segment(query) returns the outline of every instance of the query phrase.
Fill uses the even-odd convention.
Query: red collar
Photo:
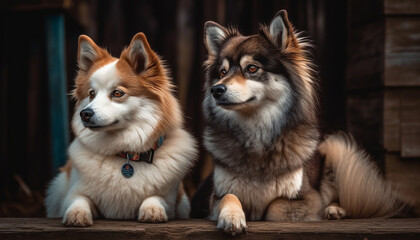
[[[164,136],[161,136],[155,143],[153,147],[149,150],[148,151],[139,153],[135,152],[120,152],[120,153],[116,155],[118,156],[129,160],[138,162],[143,161],[150,164],[153,162],[154,152],[162,145],[164,140]]]

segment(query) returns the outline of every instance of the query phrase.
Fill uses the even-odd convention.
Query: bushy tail
[[[402,200],[396,191],[392,189],[390,184],[385,181],[380,174],[376,166],[370,159],[367,153],[360,149],[355,142],[353,138],[343,133],[338,133],[327,137],[319,146],[320,153],[325,156],[325,167],[331,167],[334,176],[340,206],[346,210],[346,216],[354,218],[389,217],[398,215],[406,208],[408,204]]]

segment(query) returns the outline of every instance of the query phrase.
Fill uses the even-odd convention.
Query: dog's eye
[[[90,90],[89,93],[89,97],[91,100],[95,97],[95,93],[94,90]]]
[[[260,68],[254,65],[248,65],[247,67],[247,71],[251,73],[254,73],[258,71],[259,69]]]
[[[123,96],[126,94],[124,92],[118,89],[114,90],[112,93],[112,97],[117,97],[118,98]]]
[[[220,78],[223,78],[227,73],[228,72],[224,69],[221,69],[219,74]]]

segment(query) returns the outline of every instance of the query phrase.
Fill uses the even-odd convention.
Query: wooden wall
[[[349,130],[362,144],[371,150],[381,169],[385,171],[386,177],[397,185],[402,190],[416,199],[420,200],[420,145],[420,39],[419,35],[420,27],[420,2],[408,0],[393,0],[361,1],[349,1],[348,14],[348,42],[346,80],[347,84],[347,125]]]
[[[415,200],[419,210],[420,208],[420,90],[420,2],[411,0],[395,1],[397,0],[384,0],[385,26],[384,87],[384,146],[386,153],[385,158],[387,178],[393,182],[396,187]]]

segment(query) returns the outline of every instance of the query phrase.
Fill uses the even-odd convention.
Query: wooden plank
[[[187,220],[178,220],[163,224],[144,224],[133,221],[121,221],[97,220],[93,226],[86,228],[74,228],[62,227],[60,219],[52,219],[32,218],[28,219],[2,218],[0,222],[0,238],[4,240],[9,239],[40,239],[44,240],[53,239],[160,239],[233,239],[215,228],[215,222],[201,219]],[[389,219],[385,220],[379,219],[371,220],[349,220],[306,222],[248,222],[248,230],[246,235],[236,236],[240,239],[311,239],[315,240],[320,239],[326,240],[333,239],[367,239],[371,240],[378,239],[384,240],[389,239],[420,239],[420,219]]]
[[[400,157],[398,153],[392,154],[388,153],[385,157],[385,174],[386,178],[402,195],[407,197],[413,201],[417,213],[420,213],[420,174],[419,176],[420,169],[420,165],[418,159],[404,159]]]
[[[67,147],[69,143],[69,123],[68,119],[67,88],[65,62],[65,56],[64,52],[65,46],[64,17],[61,13],[56,15],[50,15],[45,18],[47,55],[48,76],[49,82],[49,92],[51,131],[51,140],[53,160],[53,176],[59,168],[65,164],[67,157]]]
[[[385,0],[384,3],[384,10],[385,14],[389,15],[394,14],[402,15],[403,14],[420,14],[420,1],[416,0]]]
[[[400,90],[392,89],[388,89],[384,91],[384,117],[383,122],[384,120],[384,147],[386,151],[391,152],[400,151],[400,144],[401,146],[400,139]]]
[[[420,86],[420,37],[419,33],[420,25],[420,17],[400,17],[398,18],[386,18],[385,43],[385,63],[384,82],[385,86]]]
[[[409,90],[405,90],[401,95],[401,155],[404,157],[420,157],[420,89],[411,89]]]

